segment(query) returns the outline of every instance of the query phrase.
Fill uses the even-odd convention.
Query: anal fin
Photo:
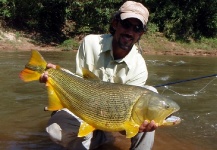
[[[96,129],[94,127],[85,122],[82,122],[79,129],[78,137],[82,137],[87,135],[94,131]]]

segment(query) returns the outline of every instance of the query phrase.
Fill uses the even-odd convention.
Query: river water
[[[47,104],[47,95],[45,86],[36,82],[25,83],[19,79],[19,73],[30,58],[30,52],[1,52],[0,57],[0,98],[1,102],[0,109],[0,149],[17,150],[29,149],[52,150],[58,150],[63,148],[55,144],[51,141],[45,131],[45,127],[49,118],[51,113],[43,111],[44,108]],[[217,84],[216,76],[208,78],[159,87],[157,88],[159,93],[174,100],[180,105],[181,109],[176,115],[182,118],[181,124],[171,127],[159,127],[156,131],[154,150],[175,150],[173,149],[180,150],[190,149],[201,150],[213,150],[217,149]],[[160,56],[162,55],[152,56],[144,56],[149,72],[149,78],[147,82],[148,85],[156,85],[187,79],[214,74],[217,72],[217,61],[216,57],[201,57],[179,56]],[[41,52],[41,53],[47,61],[57,64],[74,72],[75,68],[75,56],[76,52]],[[128,149],[129,141],[118,135],[114,134],[116,138],[114,144],[110,143],[100,149],[110,149],[123,150]]]

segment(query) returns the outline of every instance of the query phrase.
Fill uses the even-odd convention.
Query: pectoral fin
[[[139,129],[139,125],[135,124],[135,123],[130,121],[126,121],[124,124],[124,128],[126,132],[126,138],[132,138],[133,137],[138,133]]]
[[[48,107],[46,107],[46,110],[53,111],[59,110],[63,108],[64,108],[60,100],[52,86],[49,82],[50,82],[48,79],[48,82],[46,84],[48,92]]]
[[[79,129],[78,137],[82,137],[87,135],[95,130],[96,129],[87,123],[86,122],[82,122]]]

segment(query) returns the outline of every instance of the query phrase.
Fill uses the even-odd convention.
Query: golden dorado
[[[173,101],[169,99],[142,87],[120,84],[104,82],[99,80],[93,73],[88,70],[83,68],[83,78],[63,69],[58,66],[56,69],[50,68],[46,68],[47,63],[37,50],[32,50],[32,55],[30,61],[20,73],[20,77],[22,80],[27,82],[40,79],[41,74],[47,71],[48,77],[46,84],[48,91],[48,105],[47,110],[54,111],[64,108],[68,109],[83,120],[80,127],[78,135],[80,137],[85,136],[96,129],[107,131],[126,131],[126,137],[130,138],[134,136],[138,133],[140,125],[146,120],[150,121],[154,120],[159,126],[164,125],[172,125],[180,123],[180,118],[175,116],[169,117],[173,113],[179,110],[179,106]]]

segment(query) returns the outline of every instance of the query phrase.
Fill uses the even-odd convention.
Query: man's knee
[[[60,144],[62,139],[62,130],[58,124],[56,123],[54,123],[52,124],[47,127],[46,126],[46,131],[49,135],[52,141],[53,141],[58,144]]]
[[[50,137],[52,141],[65,147],[68,149],[77,149],[82,150],[91,149],[97,147],[102,144],[106,141],[106,137],[103,131],[95,131],[84,137],[77,137],[80,126],[80,118],[79,118],[70,112],[69,110],[64,109],[55,113],[50,119],[47,126],[46,130]]]
[[[46,130],[50,137],[52,141],[65,147],[68,147],[69,143],[71,143],[71,141],[81,141],[85,139],[79,138],[77,136],[80,125],[80,121],[75,117],[74,117],[72,113],[65,109],[62,110],[58,111],[53,115],[51,117],[46,128]]]

